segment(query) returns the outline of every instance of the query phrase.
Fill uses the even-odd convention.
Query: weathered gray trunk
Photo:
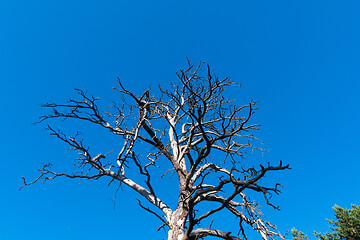
[[[189,199],[188,197],[190,194],[185,185],[186,177],[185,173],[187,172],[186,164],[185,163],[184,152],[179,151],[178,141],[175,136],[175,132],[174,131],[176,123],[175,124],[176,115],[174,116],[167,114],[168,120],[171,126],[169,129],[169,137],[173,154],[171,160],[177,172],[179,180],[179,198],[178,205],[175,211],[171,215],[170,217],[168,216],[169,229],[168,234],[168,240],[187,240],[185,232],[185,225],[187,217],[189,213]]]
[[[168,240],[183,240],[187,239],[185,235],[185,224],[188,212],[186,209],[186,208],[178,206],[178,207],[172,214],[169,220],[170,225],[169,227],[168,236]]]
[[[168,240],[186,240],[188,239],[185,232],[185,226],[186,222],[189,212],[189,197],[190,193],[185,188],[185,178],[181,175],[179,175],[179,198],[178,205],[175,211],[172,212],[171,215],[168,220],[169,222]]]

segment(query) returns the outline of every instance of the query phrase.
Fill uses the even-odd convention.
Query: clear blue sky
[[[325,218],[333,218],[332,206],[336,204],[349,208],[351,203],[360,204],[359,178],[360,160],[359,148],[360,58],[360,2],[355,0],[343,1],[194,1],[98,1],[0,0],[0,143],[2,172],[0,176],[0,238],[6,240],[35,239],[39,240],[80,239],[94,240],[110,236],[114,239],[162,239],[166,235],[153,229],[161,224],[137,206],[136,195],[126,188],[118,194],[115,209],[112,200],[116,187],[106,188],[107,182],[79,182],[65,179],[34,185],[21,191],[16,190],[22,185],[21,176],[33,178],[41,164],[50,161],[55,164],[54,169],[61,169],[69,163],[72,155],[66,153],[67,147],[45,131],[45,125],[30,125],[46,112],[39,105],[46,102],[61,102],[74,95],[73,88],[81,88],[111,103],[113,95],[111,89],[116,83],[116,76],[121,77],[127,86],[140,92],[149,86],[175,80],[177,69],[184,66],[186,56],[197,62],[205,59],[220,76],[229,76],[244,87],[233,95],[242,101],[261,100],[255,120],[263,125],[257,134],[265,143],[264,161],[283,161],[289,163],[293,170],[271,175],[286,187],[281,195],[273,200],[281,209],[280,213],[265,207],[266,217],[277,225],[281,231],[295,227],[309,234],[310,239],[314,239],[312,231],[328,231]],[[100,141],[99,145],[106,153],[106,143]],[[128,234],[136,231],[136,238]]]

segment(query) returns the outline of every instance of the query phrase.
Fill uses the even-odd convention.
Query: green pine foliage
[[[308,238],[303,232],[299,231],[294,228],[291,231],[292,237],[293,235],[293,240],[308,240]]]
[[[360,240],[360,206],[352,205],[352,209],[344,209],[336,205],[333,207],[335,214],[336,220],[326,220],[331,224],[330,228],[335,232],[322,234],[315,232],[315,236],[322,240]]]

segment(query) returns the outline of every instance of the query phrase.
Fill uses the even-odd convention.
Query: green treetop
[[[308,240],[308,238],[303,232],[299,231],[294,228],[291,231],[292,237],[293,235],[293,240]]]
[[[352,208],[350,209],[345,209],[340,207],[336,205],[333,207],[335,214],[336,220],[326,220],[331,224],[330,229],[335,232],[329,233],[325,233],[323,234],[315,232],[315,236],[321,240],[360,240],[360,206],[355,205],[351,204]],[[293,228],[291,231],[292,237],[293,240],[308,240],[308,237],[304,233]]]
[[[335,232],[331,233],[327,233],[323,234],[315,232],[315,236],[322,240],[360,240],[360,206],[352,205],[352,209],[344,209],[336,205],[333,208],[335,212],[335,216],[337,220],[326,220],[331,224],[330,228]]]

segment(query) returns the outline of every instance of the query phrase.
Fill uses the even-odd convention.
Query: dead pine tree
[[[48,125],[48,130],[54,135],[78,153],[79,157],[74,160],[74,169],[67,172],[57,172],[50,169],[51,164],[45,164],[37,178],[31,182],[24,181],[23,187],[41,180],[50,180],[61,176],[72,178],[97,180],[104,177],[113,182],[128,186],[142,196],[142,201],[147,203],[147,207],[139,200],[140,207],[157,217],[163,223],[162,227],[167,228],[168,240],[189,240],[202,239],[208,236],[234,240],[247,239],[245,226],[259,233],[262,239],[283,238],[274,225],[264,219],[260,211],[258,201],[253,201],[249,196],[259,195],[261,201],[278,210],[269,200],[273,193],[278,194],[280,185],[265,186],[260,180],[271,172],[288,169],[288,165],[279,164],[249,165],[249,160],[245,161],[246,152],[255,149],[256,138],[251,133],[260,126],[250,122],[255,110],[256,101],[240,106],[225,96],[225,90],[239,86],[228,78],[221,79],[214,75],[208,66],[203,63],[195,65],[188,61],[188,67],[177,73],[178,81],[158,89],[156,98],[149,89],[140,95],[126,88],[119,79],[117,90],[121,97],[121,103],[114,106],[113,113],[100,111],[98,99],[88,95],[85,91],[78,90],[79,100],[71,99],[64,104],[49,103],[42,106],[52,110],[50,114],[40,117],[39,123],[57,118],[85,121],[95,125],[120,137],[117,152],[111,154],[91,153],[77,135],[70,137]],[[178,183],[178,192],[176,208],[171,208],[168,203],[164,202],[156,190],[166,188],[167,181],[162,181],[161,187],[153,184],[153,179],[160,176],[153,173],[156,165],[156,171],[162,171],[166,177],[170,177],[167,173],[172,172]],[[231,222],[238,221],[237,234],[214,228],[212,222],[225,221],[216,219],[218,211],[229,211],[234,217]],[[138,175],[145,179],[144,184],[137,183]],[[145,145],[149,146],[144,156]]]

